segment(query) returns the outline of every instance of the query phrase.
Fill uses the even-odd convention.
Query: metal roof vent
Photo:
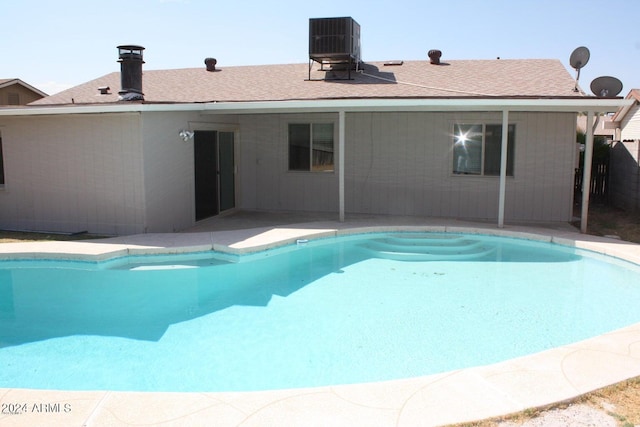
[[[430,59],[430,63],[434,65],[439,65],[440,63],[440,59],[443,53],[439,50],[433,49],[428,51],[428,55]]]
[[[121,100],[131,101],[136,100],[144,100],[142,89],[142,64],[144,64],[142,52],[144,47],[133,45],[123,45],[117,47],[119,51],[119,61],[121,64],[121,90],[118,92]]]
[[[206,66],[206,70],[210,72],[218,71],[220,71],[216,69],[217,60],[214,58],[206,58],[204,61],[204,62]]]

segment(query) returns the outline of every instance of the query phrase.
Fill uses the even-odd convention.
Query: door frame
[[[218,182],[218,213],[209,217],[196,220],[195,176],[195,134],[192,140],[192,154],[191,158],[192,176],[192,183],[193,187],[191,193],[191,200],[192,218],[194,223],[205,220],[213,217],[230,213],[236,210],[238,206],[238,200],[240,200],[240,176],[238,172],[240,168],[240,137],[239,126],[235,124],[214,123],[200,122],[189,122],[189,130],[194,132],[203,131],[228,132],[233,134],[233,169],[234,183],[233,187],[234,195],[234,203],[233,207],[223,211],[219,211],[220,203],[220,187]],[[218,141],[216,136],[216,145],[219,151]]]

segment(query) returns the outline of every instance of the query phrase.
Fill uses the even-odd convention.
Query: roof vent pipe
[[[443,53],[439,50],[433,49],[434,50],[429,50],[428,55],[430,59],[430,63],[435,65],[439,65],[440,63],[440,59]]]
[[[219,71],[217,70],[216,69],[216,64],[219,62],[215,59],[217,58],[205,58],[204,63],[207,67],[207,71]]]
[[[133,45],[123,45],[117,47],[119,52],[119,61],[121,65],[121,90],[118,92],[120,96],[120,100],[144,100],[142,89],[142,64],[144,64],[142,51],[144,50],[144,47]]]
[[[204,62],[206,66],[206,70],[210,72],[218,71],[216,68],[217,60],[214,58],[206,58],[204,61]]]

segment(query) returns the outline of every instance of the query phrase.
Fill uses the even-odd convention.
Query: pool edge
[[[24,402],[28,411],[21,414],[0,414],[0,422],[15,426],[58,423],[92,426],[145,423],[198,424],[214,418],[219,425],[262,425],[267,424],[306,425],[311,418],[335,425],[434,425],[458,423],[502,415],[573,398],[593,390],[640,375],[640,323],[587,340],[495,364],[422,377],[373,383],[314,388],[238,393],[170,393],[49,391],[45,390],[0,389],[0,403]],[[236,254],[273,248],[304,239],[346,235],[361,232],[400,231],[424,231],[484,234],[552,242],[589,250],[640,264],[640,245],[566,231],[557,231],[532,227],[508,227],[501,229],[479,225],[393,225],[321,226],[316,224],[311,227],[304,226],[179,234],[142,235],[83,242],[44,242],[61,244],[44,245],[40,242],[25,244],[0,244],[0,259],[18,259],[35,255],[49,259],[62,259],[102,261],[129,254],[170,253],[223,249]]]

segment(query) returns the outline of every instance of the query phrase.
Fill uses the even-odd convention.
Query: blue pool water
[[[36,261],[0,262],[0,387],[81,390],[184,391],[242,391],[366,382],[417,376],[497,362],[585,339],[640,321],[640,266],[588,252],[547,243],[476,235],[387,233],[325,239],[240,257],[211,253],[170,256],[129,257],[103,263]]]

